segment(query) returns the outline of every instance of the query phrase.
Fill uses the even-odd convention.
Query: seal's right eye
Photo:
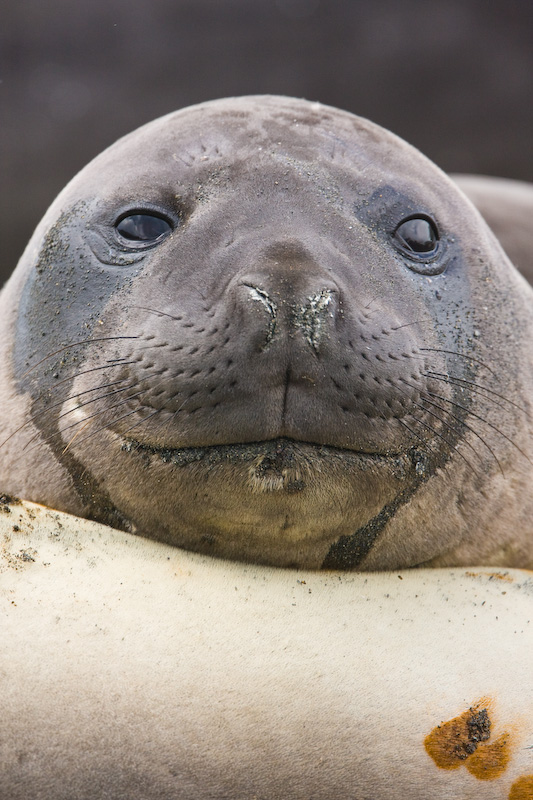
[[[115,224],[115,229],[119,237],[132,244],[143,245],[147,245],[156,243],[167,235],[172,231],[173,227],[168,221],[161,217],[153,214],[141,213],[135,213],[121,216]]]

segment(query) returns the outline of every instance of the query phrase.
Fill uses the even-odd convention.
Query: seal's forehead
[[[138,202],[138,198],[154,202],[173,197],[201,197],[208,186],[217,186],[213,196],[223,196],[224,188],[234,190],[237,185],[243,197],[248,187],[254,197],[268,186],[284,185],[295,193],[306,191],[340,195],[348,186],[348,195],[363,202],[383,187],[388,187],[424,206],[438,208],[444,196],[459,192],[437,167],[414,148],[395,135],[366,119],[319,103],[285,97],[258,95],[207,102],[175,112],[151,122],[119,140],[87,166],[63,192],[56,207],[60,210],[80,200],[98,197],[100,203]]]
[[[277,96],[253,96],[212,101],[183,109],[149,123],[115,143],[89,166],[101,174],[104,169],[124,174],[123,170],[153,168],[174,164],[187,170],[197,170],[214,163],[226,166],[251,159],[251,163],[270,162],[288,157],[303,162],[360,173],[371,164],[374,171],[381,169],[386,173],[423,156],[396,136],[363,118],[319,103]]]
[[[152,122],[122,140],[125,145],[132,141],[157,139],[161,143],[182,143],[186,147],[215,136],[222,144],[227,137],[231,145],[233,154],[239,148],[254,147],[258,144],[284,146],[290,148],[327,148],[335,141],[367,146],[373,141],[379,141],[390,134],[369,122],[349,113],[316,102],[267,95],[222,99],[193,106],[173,113]]]

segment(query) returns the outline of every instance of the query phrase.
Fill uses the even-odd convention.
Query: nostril
[[[274,270],[271,275],[265,271],[252,275],[241,276],[238,283],[233,284],[231,291],[236,312],[242,315],[249,346],[259,352],[266,350],[274,340],[289,342],[295,336],[295,345],[303,340],[318,355],[327,337],[336,326],[341,302],[341,289],[327,275],[300,273],[289,276]]]
[[[270,344],[275,334],[278,315],[278,308],[276,303],[265,290],[250,283],[243,283],[239,286],[241,299],[245,300],[248,307],[259,313],[253,315],[260,320],[261,330],[264,337],[259,349],[263,350]]]
[[[261,303],[268,313],[274,318],[277,316],[277,305],[270,297],[266,291],[258,287],[248,284],[242,284],[249,290],[249,294],[252,300]]]
[[[320,344],[327,327],[327,316],[333,316],[333,302],[334,290],[327,288],[323,288],[318,292],[310,295],[302,305],[293,307],[293,323],[295,327],[300,329],[304,337],[316,353],[319,353]]]

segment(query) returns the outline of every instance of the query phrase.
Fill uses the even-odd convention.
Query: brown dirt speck
[[[478,572],[466,571],[465,575],[469,577],[482,577],[487,578],[491,581],[501,581],[509,583],[513,583],[514,581],[513,577],[507,572],[489,571],[482,571]]]
[[[0,510],[7,513],[11,512],[9,506],[14,505],[19,505],[22,501],[17,497],[3,493],[0,493]]]

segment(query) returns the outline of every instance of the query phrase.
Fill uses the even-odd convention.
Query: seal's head
[[[479,553],[486,563],[501,541],[497,510],[530,479],[529,442],[524,435],[531,367],[520,341],[531,335],[530,295],[475,210],[448,178],[409,145],[367,121],[317,103],[267,96],[215,101],[173,113],[120,140],[83,170],[62,193],[42,223],[4,294],[7,402],[22,426],[4,447],[2,482],[30,498],[204,553],[277,565],[384,568],[426,563],[452,563]]]

